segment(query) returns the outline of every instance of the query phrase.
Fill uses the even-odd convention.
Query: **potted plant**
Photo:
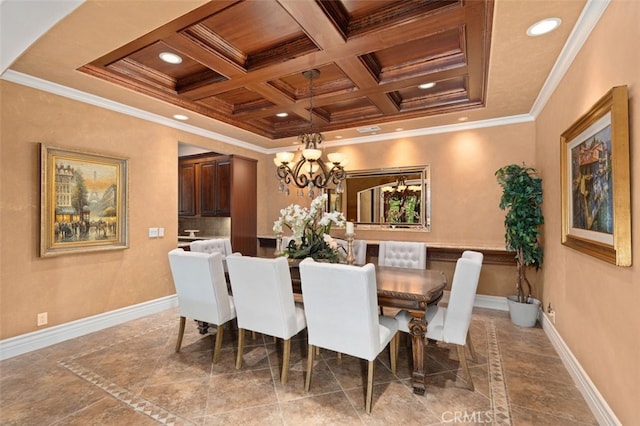
[[[516,252],[517,276],[516,288],[517,295],[507,297],[511,319],[514,324],[527,327],[531,327],[535,325],[541,301],[531,297],[531,284],[526,276],[526,270],[528,266],[535,266],[536,270],[540,268],[543,260],[543,251],[539,242],[540,227],[544,222],[541,206],[542,202],[542,179],[538,177],[535,168],[527,167],[524,163],[521,165],[513,164],[505,166],[497,170],[495,175],[503,191],[499,206],[502,210],[506,211],[505,222],[505,240],[507,250]]]
[[[312,200],[309,210],[297,204],[292,204],[281,210],[281,217],[274,222],[273,231],[281,238],[284,226],[292,232],[292,237],[287,247],[284,247],[281,253],[290,259],[301,260],[307,257],[334,263],[341,261],[341,255],[339,245],[330,235],[332,224],[343,228],[347,221],[341,212],[335,211],[330,213],[322,211],[328,199],[327,194],[323,194]]]

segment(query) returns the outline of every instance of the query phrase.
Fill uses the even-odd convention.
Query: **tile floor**
[[[306,340],[303,334],[292,343],[291,368],[287,385],[280,385],[281,344],[260,335],[254,341],[247,335],[243,368],[235,370],[236,333],[227,332],[220,360],[215,366],[211,363],[213,339],[211,334],[202,336],[190,320],[180,354],[174,351],[178,325],[177,310],[166,311],[0,362],[0,425],[147,425],[162,424],[185,425],[436,425],[459,424],[567,425],[597,423],[541,328],[522,329],[512,325],[506,312],[475,308],[471,332],[478,356],[477,363],[470,363],[476,391],[467,391],[458,377],[456,350],[446,345],[429,345],[426,349],[428,380],[426,396],[415,396],[410,389],[410,349],[401,342],[398,372],[395,376],[389,370],[388,351],[383,352],[376,364],[373,408],[371,416],[365,413],[363,384],[366,380],[366,363],[347,356],[338,359],[333,352],[323,351],[316,364],[310,393],[304,392],[304,370],[306,366]]]

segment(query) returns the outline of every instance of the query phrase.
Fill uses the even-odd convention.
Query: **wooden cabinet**
[[[199,211],[201,216],[221,216],[226,217],[231,215],[231,158],[225,156],[199,164],[200,173],[199,184],[199,194],[200,206]]]
[[[214,217],[231,217],[231,239],[233,250],[240,252],[244,255],[256,256],[257,250],[257,160],[232,155],[228,156],[201,154],[195,156],[183,157],[179,159],[179,216]]]
[[[186,163],[179,162],[179,170],[178,174],[179,178],[178,187],[179,185],[179,203],[178,210],[180,216],[194,216],[196,213],[196,170],[195,163],[184,162]]]

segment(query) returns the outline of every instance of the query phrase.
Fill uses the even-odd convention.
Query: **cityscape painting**
[[[95,154],[72,151],[42,145],[41,154],[42,167],[41,216],[41,257],[83,251],[122,249],[128,247],[127,228],[127,160]]]

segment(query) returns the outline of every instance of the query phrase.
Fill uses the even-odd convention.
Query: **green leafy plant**
[[[542,202],[542,179],[537,176],[537,171],[531,167],[527,167],[524,163],[521,165],[513,164],[502,167],[494,173],[503,191],[499,206],[502,210],[506,211],[505,222],[505,240],[507,250],[516,252],[518,279],[516,285],[518,302],[528,303],[531,293],[531,284],[526,276],[526,266],[535,266],[536,270],[540,268],[543,260],[543,251],[540,245],[540,227],[544,222],[541,206]]]

